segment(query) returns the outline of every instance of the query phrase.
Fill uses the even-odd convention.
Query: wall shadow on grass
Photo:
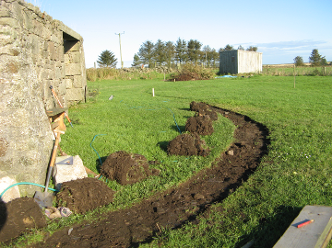
[[[254,242],[251,248],[260,247],[273,247],[275,244],[284,233],[292,222],[299,214],[302,209],[301,207],[284,206],[280,206],[272,212],[277,213],[274,216],[266,218],[261,216],[260,223],[253,232],[240,238],[242,240],[238,242],[235,247],[241,247],[250,241],[254,239]]]

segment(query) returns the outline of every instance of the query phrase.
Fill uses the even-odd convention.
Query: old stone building
[[[63,105],[67,107],[74,102],[85,102],[86,96],[86,72],[82,37],[77,33],[59,21],[42,12],[38,8],[22,0],[0,0],[0,178],[10,178],[17,182],[31,182],[41,184],[45,184],[46,171],[48,166],[53,145],[53,135],[46,111],[57,106],[49,86],[53,87]],[[21,195],[30,195],[37,189],[30,186],[20,186]]]

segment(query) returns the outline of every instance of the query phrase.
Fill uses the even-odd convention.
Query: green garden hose
[[[18,182],[20,183],[16,183],[12,185],[11,185],[8,187],[1,193],[0,198],[2,198],[2,197],[6,191],[13,187],[20,185],[31,185],[46,188],[44,187],[46,186],[35,183],[27,182]],[[52,188],[49,188],[47,189],[55,192],[58,192],[58,190]]]

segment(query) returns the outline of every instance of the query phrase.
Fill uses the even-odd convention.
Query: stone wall
[[[58,106],[49,87],[53,86],[62,104],[67,108],[72,102],[85,101],[86,83],[86,73],[82,37],[59,21],[53,19],[45,13],[40,12],[39,8],[22,0],[0,0],[0,179],[8,176],[19,182],[31,182],[44,185],[48,166],[53,145],[53,134],[45,110]],[[31,186],[20,186],[21,195],[32,195],[37,189]]]

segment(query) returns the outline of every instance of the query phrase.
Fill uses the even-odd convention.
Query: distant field
[[[263,68],[266,67],[264,68],[269,67],[293,67],[294,65],[294,63],[286,63],[282,64],[265,64],[264,63]],[[310,63],[304,63],[304,66],[310,66]]]
[[[294,69],[293,64],[280,64],[278,65],[264,65],[262,74],[264,75],[277,76],[294,76],[294,74],[297,76],[319,76],[317,75],[324,76],[331,76],[332,74],[332,66],[316,67],[307,66],[295,67]]]

